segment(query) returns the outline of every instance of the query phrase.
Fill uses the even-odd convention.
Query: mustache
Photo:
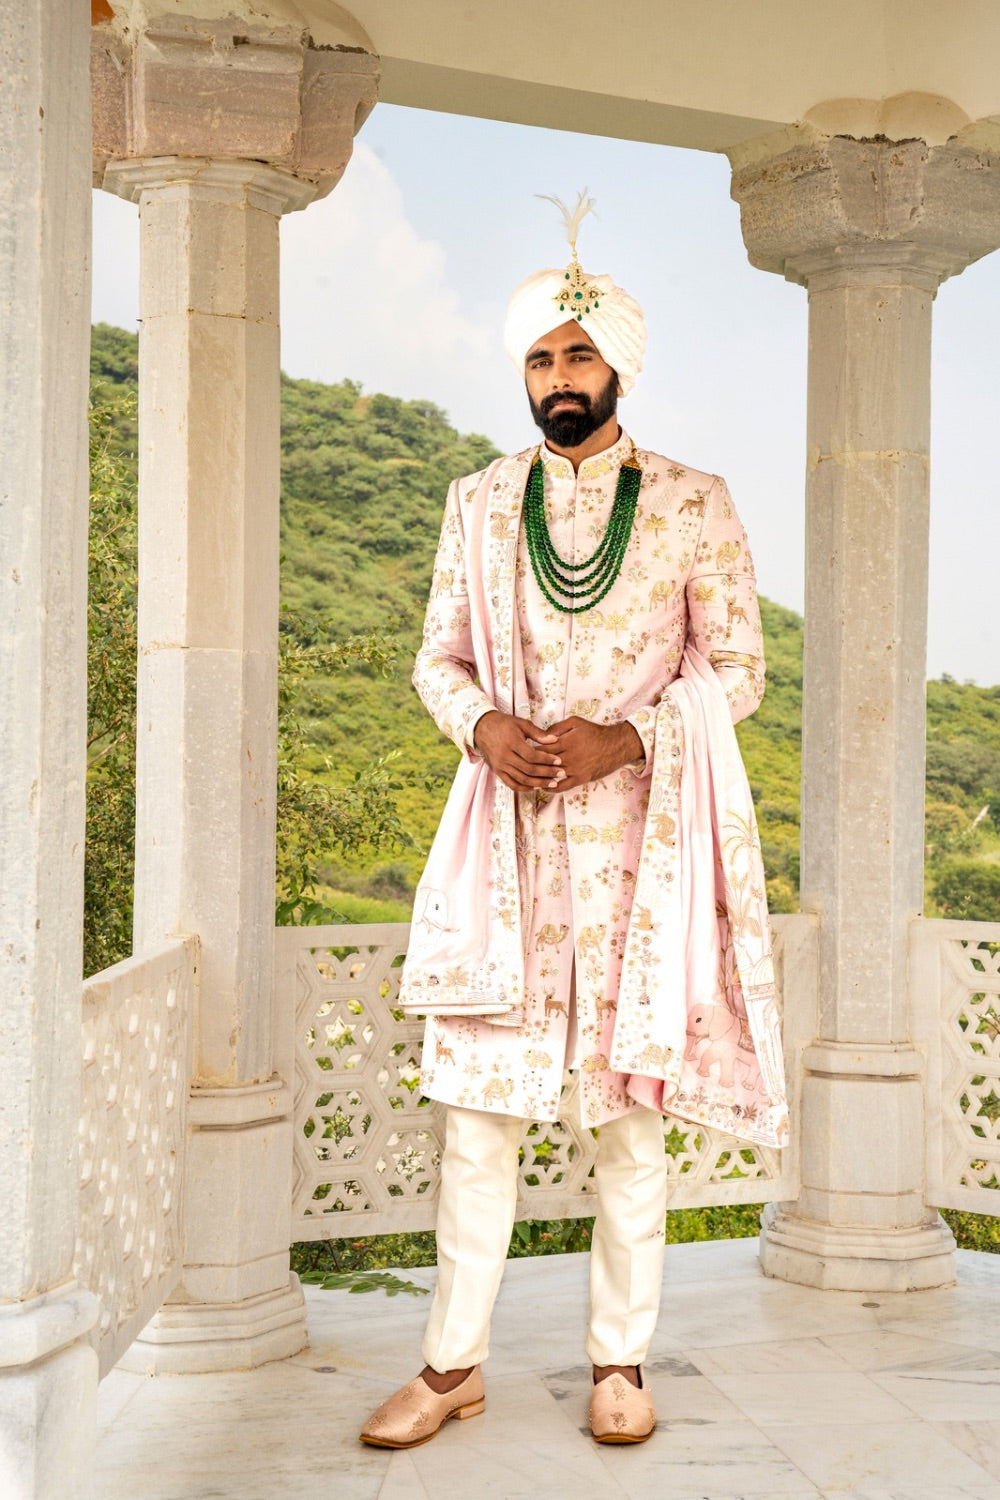
[[[546,416],[557,405],[561,403],[571,403],[578,406],[585,412],[590,410],[591,404],[589,396],[584,392],[567,391],[551,394],[543,398],[539,405],[540,412]]]

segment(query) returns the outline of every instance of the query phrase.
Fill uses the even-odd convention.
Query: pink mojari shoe
[[[431,1440],[450,1417],[462,1420],[482,1413],[485,1406],[484,1387],[480,1368],[476,1366],[456,1388],[443,1394],[435,1393],[420,1376],[405,1385],[376,1409],[360,1433],[360,1440],[370,1445],[391,1448],[410,1448]]]
[[[621,1374],[615,1372],[594,1385],[589,1414],[592,1433],[597,1442],[619,1444],[644,1442],[653,1434],[656,1422],[656,1413],[646,1385],[643,1371],[640,1365],[637,1370],[641,1386],[635,1387]]]

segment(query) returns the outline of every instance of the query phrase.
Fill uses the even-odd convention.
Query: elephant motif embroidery
[[[697,1075],[705,1079],[710,1076],[712,1067],[717,1065],[719,1070],[718,1081],[721,1087],[732,1087],[735,1082],[735,1071],[738,1065],[744,1070],[746,1086],[760,1076],[747,1021],[724,1005],[700,1006],[690,1013],[687,1022],[687,1041],[685,1056],[688,1061],[697,1062]]]

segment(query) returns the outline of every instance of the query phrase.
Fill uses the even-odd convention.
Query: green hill
[[[296,682],[297,708],[311,742],[304,769],[317,779],[349,782],[377,760],[390,757],[396,802],[409,842],[392,853],[345,855],[323,871],[329,888],[356,898],[339,904],[355,916],[363,899],[397,903],[365,908],[373,915],[403,915],[430,841],[456,760],[456,751],[438,733],[409,685],[409,669],[418,639],[447,484],[454,477],[483,467],[497,452],[484,436],[458,434],[434,404],[366,394],[352,381],[331,385],[282,377],[282,603],[290,615],[284,625],[306,642],[326,633],[337,640],[368,631],[385,632],[398,642],[396,667],[388,676],[364,665],[331,677],[318,675]],[[950,915],[1000,915],[1000,688],[979,688],[946,678],[928,685],[928,910]],[[762,600],[769,686],[763,706],[738,730],[758,808],[773,910],[794,910],[797,903],[801,696],[802,620],[789,610]],[[97,392],[136,383],[136,337],[101,325],[93,330],[92,375]],[[124,447],[135,443],[128,425],[119,434]]]

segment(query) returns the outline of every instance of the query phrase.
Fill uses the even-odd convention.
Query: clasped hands
[[[643,757],[644,751],[640,736],[628,721],[606,726],[573,715],[544,730],[529,721],[493,709],[478,720],[473,733],[474,747],[503,783],[515,791],[539,789],[563,793],[602,778]]]

